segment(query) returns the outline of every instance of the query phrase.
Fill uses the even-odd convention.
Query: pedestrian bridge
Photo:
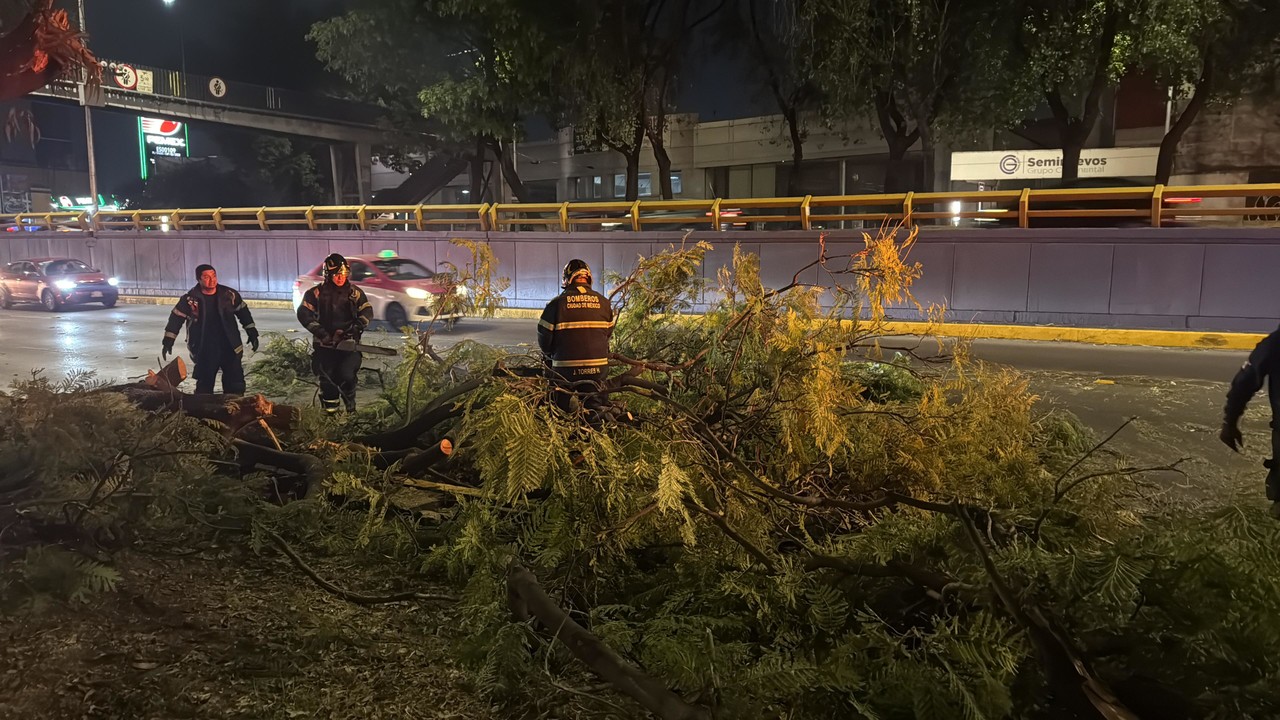
[[[261,130],[350,143],[378,144],[394,135],[381,121],[382,113],[378,108],[351,101],[213,77],[187,74],[174,70],[122,62],[102,60],[104,78],[102,88],[85,98],[82,84],[71,81],[57,81],[31,94],[168,118],[229,124]]]
[[[587,260],[602,279],[608,272],[629,273],[637,259],[686,240],[706,240],[715,246],[701,271],[714,289],[717,270],[731,261],[734,244],[760,256],[764,283],[777,288],[818,258],[820,234],[830,255],[861,249],[863,227],[898,226],[900,234],[919,229],[911,255],[924,271],[914,290],[917,302],[944,305],[953,321],[1228,332],[1270,332],[1280,321],[1280,295],[1274,284],[1280,273],[1280,209],[1257,200],[1280,195],[1280,184],[1069,191],[1023,191],[789,198],[724,199],[540,205],[380,206],[152,210],[0,216],[0,223],[16,231],[0,233],[0,262],[35,256],[77,256],[120,278],[123,293],[172,296],[191,287],[193,267],[206,261],[218,268],[221,280],[252,298],[290,299],[294,279],[332,251],[350,255],[392,251],[431,267],[468,260],[449,240],[463,238],[489,242],[500,261],[499,272],[511,279],[507,305],[537,309],[558,292],[560,269],[573,256]],[[1041,227],[1050,220],[1111,222],[1122,227]],[[799,275],[801,282],[823,283],[817,268],[811,266]],[[893,308],[895,318],[917,319],[915,306]],[[1110,207],[1079,207],[1080,202],[1112,203]],[[715,301],[713,289],[702,300]]]

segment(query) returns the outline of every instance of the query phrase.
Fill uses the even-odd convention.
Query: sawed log
[[[234,440],[233,445],[237,451],[241,471],[249,471],[257,467],[274,468],[292,473],[303,479],[304,486],[300,488],[293,488],[295,495],[300,498],[308,497],[312,492],[321,488],[327,473],[324,463],[318,458],[309,454],[281,451],[243,440]]]
[[[180,412],[192,417],[215,421],[221,424],[223,436],[230,438],[243,435],[257,441],[270,444],[271,438],[257,423],[262,419],[275,433],[286,434],[291,430],[298,415],[296,407],[273,403],[261,395],[247,396],[219,394],[186,394],[174,389],[164,390],[149,385],[145,382],[108,387],[109,391],[119,392],[141,409],[151,412]]]
[[[428,448],[406,458],[401,465],[401,470],[408,476],[417,477],[436,464],[451,456],[455,447],[450,439],[446,438]]]

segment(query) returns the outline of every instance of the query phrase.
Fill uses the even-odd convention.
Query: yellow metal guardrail
[[[766,198],[539,203],[533,204],[302,206],[290,207],[118,210],[95,213],[63,212],[0,214],[0,226],[26,226],[55,231],[283,230],[288,229],[422,230],[441,229],[572,231],[626,228],[637,232],[658,225],[704,226],[708,230],[785,225],[805,229],[828,227],[835,223],[901,221],[909,225],[925,220],[990,222],[1023,228],[1035,227],[1037,219],[1090,218],[1140,221],[1159,228],[1164,222],[1190,218],[1240,217],[1265,222],[1280,218],[1280,184],[1245,184],[1237,185],[1124,187],[1120,188],[986,191]]]

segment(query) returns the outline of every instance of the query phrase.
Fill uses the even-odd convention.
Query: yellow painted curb
[[[885,324],[887,332],[891,334],[916,335],[929,334],[940,337],[998,339],[1181,348],[1237,350],[1252,350],[1256,344],[1264,338],[1263,334],[1109,328],[1081,328],[1049,326],[944,323],[938,326],[922,322],[890,321]]]
[[[541,310],[522,308],[498,308],[495,313],[495,317],[505,319],[516,319],[539,320],[541,316]]]

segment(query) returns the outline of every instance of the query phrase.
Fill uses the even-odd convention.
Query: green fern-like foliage
[[[1270,581],[1274,532],[1257,513],[1233,508],[1216,513],[1143,505],[1130,492],[1134,475],[1101,454],[1071,468],[1096,442],[1077,420],[1060,414],[1040,415],[1024,377],[971,362],[961,345],[951,364],[925,366],[878,352],[885,303],[910,301],[909,286],[921,269],[901,260],[912,239],[888,234],[867,238],[865,251],[820,262],[820,272],[842,287],[826,294],[805,286],[771,290],[760,283],[759,260],[737,248],[712,289],[698,280],[711,246],[698,242],[642,259],[633,276],[615,278],[616,353],[650,362],[639,388],[624,387],[610,396],[642,421],[639,427],[590,425],[550,408],[541,381],[494,378],[452,430],[460,440],[458,460],[485,495],[463,500],[424,564],[464,584],[470,634],[463,648],[481,686],[506,702],[527,702],[548,670],[572,678],[578,667],[505,613],[504,568],[515,559],[536,569],[545,586],[612,648],[677,691],[734,718],[997,718],[1033,715],[1044,707],[1045,679],[1032,639],[991,594],[991,579],[956,515],[900,505],[865,512],[806,507],[783,496],[865,500],[890,492],[945,505],[962,504],[989,515],[987,552],[1017,601],[1054,615],[1077,646],[1118,688],[1140,672],[1186,704],[1223,717],[1255,716],[1273,706],[1275,663],[1265,655],[1276,601]],[[424,375],[422,403],[467,376],[447,359]],[[929,586],[894,567],[935,573],[948,587]],[[1226,668],[1240,668],[1238,682],[1214,684]],[[698,302],[711,305],[696,321],[682,314]]]
[[[112,567],[56,546],[34,546],[27,549],[24,555],[0,586],[0,602],[31,611],[39,610],[55,601],[87,603],[94,595],[114,591],[122,579],[120,574]]]

